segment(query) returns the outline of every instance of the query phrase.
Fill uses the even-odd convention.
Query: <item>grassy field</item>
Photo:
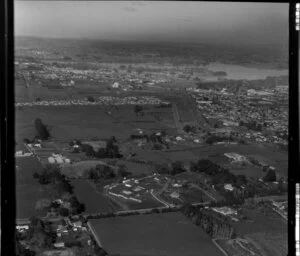
[[[230,240],[225,239],[221,239],[216,241],[222,249],[224,249],[227,254],[231,256],[257,256],[264,256],[260,249],[248,240],[244,239],[243,238],[244,242],[242,244],[241,242],[234,239],[228,239]]]
[[[259,247],[260,247],[262,254],[262,256],[274,255],[275,256],[283,256],[287,255],[288,251],[288,243],[287,236],[286,232],[282,233],[274,233],[271,231],[267,231],[269,232],[260,232],[247,235],[247,238],[254,243]]]
[[[95,189],[85,180],[80,179],[78,180],[74,180],[70,183],[73,185],[74,189],[74,193],[80,202],[85,204],[85,213],[90,214],[88,213],[105,212],[109,212],[119,210],[121,210],[117,205],[112,202],[109,198],[105,196],[99,191]]]
[[[58,107],[52,106],[45,106],[21,108],[20,110],[16,110],[16,138],[18,142],[23,140],[23,138],[33,138],[36,134],[34,126],[34,122],[36,118],[40,118],[48,127],[53,138],[57,140],[64,141],[75,139],[90,140],[94,138],[102,139],[106,139],[113,136],[120,140],[125,140],[131,135],[134,129],[139,128],[147,130],[167,129],[173,129],[160,123],[160,121],[152,120],[150,123],[142,117],[140,118],[135,115],[133,111],[134,106],[126,105],[121,106],[117,109],[111,109],[106,106],[99,106],[62,106]],[[145,119],[155,119],[151,116],[146,116]],[[107,111],[112,111],[111,115],[107,115]]]
[[[169,256],[180,256],[184,255],[191,256],[204,256],[208,255],[212,256],[223,255],[219,250],[212,242],[210,238],[198,227],[190,222],[186,217],[179,213],[167,213],[165,214],[156,214],[135,216],[119,217],[106,219],[92,220],[90,221],[97,234],[97,235],[103,246],[110,254],[114,254],[118,253],[123,256]]]
[[[57,192],[52,188],[48,186],[44,185],[40,185],[37,180],[32,177],[33,173],[41,171],[42,167],[36,158],[30,157],[24,157],[22,158],[16,158],[16,164],[18,167],[16,170],[16,191],[17,199],[16,197],[17,209],[17,218],[24,218],[33,216],[37,214],[35,207],[36,201],[43,198],[52,199],[56,199],[58,196]]]
[[[238,222],[233,222],[232,224],[236,229],[238,234],[245,235],[258,232],[264,232],[267,230],[271,231],[275,233],[287,233],[287,225],[285,220],[279,215],[271,209],[268,209],[268,210],[265,215],[259,208],[251,209],[242,208],[242,214],[247,217],[247,220],[242,220]]]

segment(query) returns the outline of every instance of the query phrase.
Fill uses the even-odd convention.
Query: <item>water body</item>
[[[261,67],[262,68],[248,67],[238,65],[226,64],[215,62],[216,63],[211,63],[205,67],[209,69],[210,70],[215,72],[218,71],[223,71],[227,73],[226,79],[235,79],[237,80],[242,79],[253,80],[260,79],[264,79],[269,76],[279,76],[288,75],[288,70],[269,69]]]

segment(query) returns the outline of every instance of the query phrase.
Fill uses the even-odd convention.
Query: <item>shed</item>
[[[50,164],[54,164],[55,163],[55,159],[52,157],[48,157],[48,161]]]

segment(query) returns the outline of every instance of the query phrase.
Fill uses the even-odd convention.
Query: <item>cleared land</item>
[[[153,255],[158,256],[180,256],[184,255],[193,256],[205,255],[216,256],[223,255],[210,239],[200,228],[193,224],[185,217],[180,213],[168,213],[164,214],[157,214],[133,216],[111,218],[107,219],[92,220],[90,221],[97,234],[100,241],[103,246],[110,254],[114,254],[118,253],[123,256],[149,256]]]

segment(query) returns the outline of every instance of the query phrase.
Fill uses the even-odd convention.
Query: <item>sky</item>
[[[15,36],[29,36],[63,38],[83,38],[129,40],[158,41],[170,41],[204,43],[225,43],[267,45],[288,45],[288,4],[282,3],[263,3],[213,2],[163,1],[20,1],[15,1]]]

